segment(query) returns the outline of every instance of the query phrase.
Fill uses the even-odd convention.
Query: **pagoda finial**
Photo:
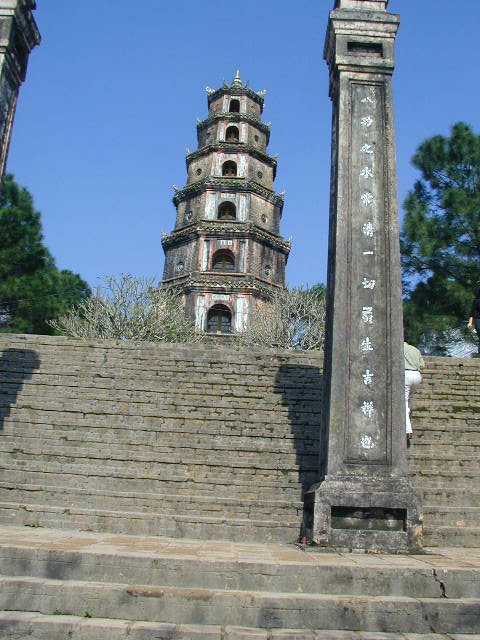
[[[231,86],[240,88],[244,86],[240,77],[240,72],[237,68],[236,74]]]

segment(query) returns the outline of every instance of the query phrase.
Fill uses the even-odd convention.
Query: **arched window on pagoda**
[[[222,203],[218,208],[217,219],[222,220],[236,220],[236,207],[232,202],[226,201]]]
[[[228,334],[232,333],[232,313],[226,305],[217,304],[209,309],[207,319],[207,333]]]
[[[240,111],[240,101],[237,99],[231,99],[229,105],[229,112],[232,113],[239,113]]]
[[[227,250],[220,250],[215,253],[212,258],[212,271],[223,273],[234,272],[235,270],[235,261],[233,253]]]
[[[222,168],[222,176],[227,177],[236,177],[237,175],[237,166],[235,162],[233,161],[227,161],[223,163]]]
[[[234,126],[229,126],[226,130],[226,141],[229,142],[238,142],[239,140],[239,131],[238,127]]]

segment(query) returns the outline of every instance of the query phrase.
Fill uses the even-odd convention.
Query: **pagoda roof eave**
[[[251,222],[235,221],[202,220],[197,222],[173,231],[171,234],[164,235],[162,239],[162,246],[164,251],[170,247],[200,236],[206,237],[211,236],[215,237],[219,235],[231,235],[237,237],[249,237],[275,248],[288,256],[291,249],[291,242]]]
[[[179,287],[185,291],[197,290],[203,292],[208,291],[214,293],[222,292],[227,293],[256,293],[261,296],[267,298],[274,292],[285,288],[285,285],[275,283],[271,282],[251,273],[242,273],[220,274],[213,272],[199,272],[197,271],[167,279],[162,281],[161,286],[170,286]]]
[[[210,106],[211,102],[216,99],[226,94],[233,96],[237,96],[246,95],[259,104],[262,111],[264,104],[264,97],[260,95],[249,87],[245,86],[241,87],[230,86],[224,86],[212,91],[208,93],[208,105]]]
[[[231,120],[235,122],[247,122],[255,126],[266,134],[270,134],[270,126],[258,119],[248,114],[224,112],[218,112],[205,119],[197,122],[197,130],[200,130],[206,127],[216,120],[225,120],[223,119]]]
[[[209,189],[214,189],[227,192],[234,190],[244,192],[252,192],[270,202],[283,209],[284,203],[284,197],[275,193],[275,192],[264,187],[254,180],[236,177],[229,178],[209,176],[186,186],[182,189],[178,189],[172,199],[174,205],[177,206],[181,202],[192,196],[203,192]]]
[[[245,152],[256,158],[261,160],[270,166],[276,168],[278,163],[276,158],[271,156],[255,147],[241,142],[226,142],[219,142],[202,147],[195,150],[188,154],[186,157],[187,166],[190,161],[207,154],[217,151],[222,151],[227,148],[234,147],[236,152]]]

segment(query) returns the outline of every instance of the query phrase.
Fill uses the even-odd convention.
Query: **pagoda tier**
[[[261,121],[265,92],[255,92],[243,84],[237,71],[236,79],[217,90],[207,88],[209,111],[208,118],[197,123],[198,148],[186,155],[187,181],[185,188],[175,190],[173,201],[177,211],[175,227],[171,234],[163,234],[162,243],[165,255],[164,283],[180,286],[185,296],[187,312],[193,317],[199,330],[220,335],[243,331],[248,324],[252,311],[276,289],[284,287],[286,263],[291,245],[278,235],[283,207],[283,196],[272,191],[278,161],[266,152],[271,129]]]

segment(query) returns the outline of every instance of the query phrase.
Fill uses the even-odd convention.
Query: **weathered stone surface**
[[[480,623],[480,557],[475,550],[442,550],[435,554],[405,556],[378,554],[307,553],[296,546],[254,544],[66,532],[56,530],[0,527],[0,605],[4,612],[0,617],[0,627],[9,639],[20,629],[28,637],[62,639],[68,637],[101,640],[110,629],[112,639],[127,637],[252,639],[329,638],[321,631],[340,632],[330,638],[364,638],[360,634],[386,632],[401,638],[407,633],[429,635],[453,633],[474,633]]]
[[[11,523],[175,536],[295,541],[299,537],[302,507],[302,491],[315,480],[321,388],[320,354],[299,354],[268,350],[232,350],[227,347],[80,342],[61,338],[0,336],[0,365],[2,404],[0,457],[4,470],[0,475],[0,521]]]
[[[480,546],[480,506],[478,489],[480,477],[478,458],[480,451],[480,404],[478,400],[478,361],[474,359],[446,358],[432,358],[427,360],[427,367],[423,374],[423,381],[414,399],[413,421],[414,435],[409,453],[409,463],[412,480],[424,503],[424,522],[425,536],[428,546]]]
[[[264,541],[271,540],[292,541],[298,538],[302,516],[302,491],[315,481],[319,448],[321,354],[292,354],[270,350],[235,350],[197,346],[86,342],[58,338],[0,335],[0,522],[137,534]],[[479,481],[480,403],[475,399],[480,379],[480,362],[474,359],[430,358],[413,408],[414,440],[409,452],[412,482],[425,503],[426,545],[480,546]]]
[[[386,2],[340,0],[330,14],[324,54],[330,71],[330,94],[333,104],[331,198],[330,205],[327,316],[324,376],[324,408],[320,474],[320,481],[308,493],[308,510],[304,528],[306,537],[323,546],[407,551],[421,548],[422,526],[420,509],[406,473],[403,343],[401,308],[402,304],[391,78],[394,66],[394,41],[399,22],[398,16],[386,12]]]
[[[350,631],[282,630],[264,630],[241,627],[226,627],[199,625],[172,625],[157,623],[88,619],[72,616],[49,616],[37,614],[26,614],[22,612],[0,613],[0,631],[9,634],[4,637],[13,640],[54,640],[63,640],[67,637],[76,640],[157,640],[477,640],[479,635],[447,634],[449,635],[431,633],[421,634]]]
[[[40,36],[32,12],[35,8],[35,0],[0,0],[0,178],[3,177],[17,101],[20,86],[25,79],[29,55],[31,50],[40,43]]]

